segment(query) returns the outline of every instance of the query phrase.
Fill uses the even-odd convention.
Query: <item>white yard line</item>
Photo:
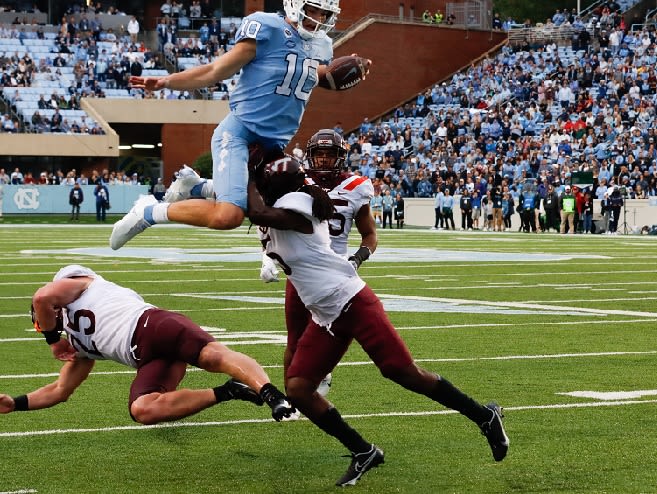
[[[569,298],[564,301],[570,303],[575,302],[619,302],[628,301],[649,300],[653,300],[657,299],[657,297],[616,297],[614,298],[604,298],[582,299]],[[560,301],[548,300],[529,300],[522,303],[539,304],[547,304],[556,303]],[[657,317],[657,312],[653,314]]]
[[[193,422],[176,422],[153,425],[133,425],[92,428],[55,429],[45,430],[7,432],[0,433],[0,438],[30,437],[63,434],[91,433],[125,431],[140,431],[153,429],[220,426],[246,424],[272,424],[272,418],[265,419],[252,419],[225,421]],[[547,404],[539,405],[527,405],[504,407],[505,413],[516,411],[571,409],[601,407],[620,406],[657,403],[657,400],[625,400],[619,401]],[[446,415],[457,414],[456,410],[434,410],[432,411],[408,412],[393,412],[343,415],[344,418],[403,417]],[[303,416],[300,420],[308,420]]]
[[[555,393],[558,395],[572,396],[572,397],[593,399],[605,401],[612,401],[627,400],[641,398],[645,396],[657,396],[657,390],[634,390],[632,391],[608,391],[604,392],[596,391],[576,391]]]
[[[414,330],[437,329],[463,328],[488,327],[506,327],[557,326],[583,325],[606,324],[623,324],[636,323],[657,322],[657,318],[649,319],[612,320],[604,319],[582,321],[582,320],[571,321],[514,323],[489,323],[467,324],[438,325],[422,326],[396,326],[396,330]]]
[[[618,351],[579,353],[541,354],[531,355],[515,355],[480,357],[444,358],[427,358],[415,359],[416,362],[429,363],[437,363],[444,362],[448,363],[482,361],[503,361],[526,360],[556,359],[577,358],[611,357],[635,355],[653,355],[657,354],[657,350],[649,350],[647,351],[628,351],[624,352]],[[46,373],[36,374],[14,374],[0,375],[0,379],[29,379],[51,377],[57,377],[59,373]],[[134,374],[135,370],[123,370],[119,371],[108,371],[92,372],[91,376],[100,376],[130,374]],[[365,361],[341,362],[337,365],[342,367],[375,365],[371,360]],[[275,364],[271,365],[261,365],[266,369],[277,369],[282,368],[282,364]],[[189,367],[187,372],[199,372],[203,370],[193,367]]]

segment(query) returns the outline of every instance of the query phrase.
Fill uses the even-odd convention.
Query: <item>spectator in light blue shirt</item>
[[[375,168],[371,166],[367,158],[362,158],[361,162],[360,170],[363,177],[373,178],[376,172]]]
[[[610,179],[612,174],[610,170],[609,171],[608,166],[605,159],[601,164],[600,169],[598,173],[599,180],[605,179],[608,183]]]
[[[445,195],[442,202],[442,214],[444,218],[445,225],[445,229],[449,229],[450,222],[452,230],[455,230],[455,225],[453,217],[454,199],[450,192],[449,188],[446,186],[444,193]]]
[[[199,36],[201,43],[206,44],[209,40],[210,35],[210,31],[207,22],[205,22],[199,29]]]
[[[368,117],[364,117],[363,121],[360,126],[360,131],[361,135],[367,135],[369,131],[372,127],[372,125],[369,121]]]

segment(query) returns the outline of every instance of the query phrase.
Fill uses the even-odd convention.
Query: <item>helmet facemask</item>
[[[335,26],[339,12],[340,14],[339,0],[284,0],[284,8],[287,18],[297,25],[297,29],[301,37],[305,39],[310,39],[317,36],[322,32],[327,33],[331,31]],[[309,6],[322,10],[327,14],[324,23],[306,14],[306,7]],[[309,20],[314,24],[314,28],[306,28],[303,24],[305,20]]]
[[[332,189],[338,185],[346,157],[347,153],[346,145],[342,137],[333,130],[325,129],[313,135],[308,143],[306,151],[306,158],[308,166],[307,174],[313,179],[317,185],[327,190]]]

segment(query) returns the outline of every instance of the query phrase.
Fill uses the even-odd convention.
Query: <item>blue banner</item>
[[[0,185],[0,200],[3,214],[62,214],[71,212],[71,206],[69,202],[69,196],[72,186],[58,185]],[[144,185],[116,185],[114,186],[107,186],[111,208],[109,214],[123,214],[128,212],[137,198],[143,194],[148,194],[149,187]],[[81,213],[96,213],[96,198],[94,194],[95,185],[80,186],[85,197],[80,209]]]

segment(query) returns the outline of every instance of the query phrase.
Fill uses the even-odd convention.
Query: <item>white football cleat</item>
[[[332,382],[332,374],[330,373],[324,377],[320,383],[317,388],[317,392],[322,396],[325,397],[328,393],[330,389]]]
[[[157,204],[158,202],[153,195],[141,195],[134,204],[130,211],[120,220],[115,223],[110,238],[110,247],[116,251],[137,235],[153,225],[144,219],[144,210],[147,206]]]
[[[172,203],[192,198],[191,197],[191,192],[194,186],[205,182],[192,168],[186,165],[184,165],[177,173],[177,179],[174,181],[166,192],[162,202]]]
[[[274,260],[267,255],[267,254],[263,252],[262,260],[262,264],[260,272],[260,279],[266,283],[275,282],[279,282],[279,270],[278,270]]]

